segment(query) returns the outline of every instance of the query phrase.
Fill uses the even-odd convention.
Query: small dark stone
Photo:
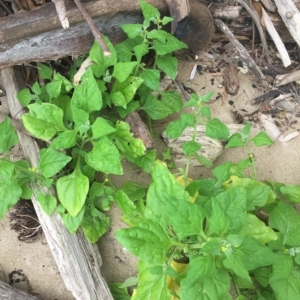
[[[239,60],[238,62],[238,66],[241,67],[243,67],[243,61]]]
[[[258,87],[253,83],[252,86],[254,88]]]
[[[229,100],[228,102],[230,105],[234,105],[234,101],[233,100]]]
[[[214,78],[212,78],[211,81],[211,85],[214,85]]]

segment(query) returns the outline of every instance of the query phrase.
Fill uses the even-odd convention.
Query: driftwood
[[[72,292],[74,297],[79,300],[105,300],[113,300],[106,283],[101,274],[100,268],[102,263],[101,257],[97,246],[89,243],[84,236],[82,231],[78,230],[77,234],[73,235],[67,231],[60,216],[55,213],[49,217],[44,213],[35,197],[32,200],[38,217],[43,229],[47,242],[56,262],[65,284],[68,289]],[[24,112],[16,97],[17,92],[24,87],[24,80],[19,69],[7,68],[1,71],[4,86],[6,87],[7,98],[11,114],[19,119]],[[18,131],[19,139],[23,149],[25,156],[33,167],[37,167],[39,154],[36,144],[32,138]]]
[[[1,300],[38,300],[38,298],[34,296],[33,296],[26,292],[18,289],[0,280],[0,290]]]

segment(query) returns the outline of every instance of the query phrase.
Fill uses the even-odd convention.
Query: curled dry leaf
[[[229,64],[225,69],[223,72],[224,85],[228,93],[232,95],[236,95],[238,93],[239,87],[239,82],[238,73],[236,67],[231,63],[229,63]]]
[[[94,63],[88,56],[87,58],[82,64],[77,72],[74,77],[74,84],[77,85],[79,84],[83,75],[86,71],[90,65],[94,64]]]

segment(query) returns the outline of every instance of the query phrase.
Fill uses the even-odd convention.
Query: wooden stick
[[[67,17],[66,8],[64,0],[52,0],[52,2],[54,2],[56,8],[57,14],[61,23],[62,27],[65,29],[69,28],[69,21]]]
[[[41,208],[39,203],[36,199],[35,193],[32,197],[32,201],[38,217],[43,229],[44,234],[66,287],[72,292],[74,297],[78,300],[113,300],[108,287],[101,274],[100,268],[102,264],[102,260],[97,245],[88,243],[81,229],[74,235],[68,232],[60,216],[56,212],[50,216],[46,215]],[[20,89],[25,87],[24,79],[19,69],[13,68],[1,69],[3,84],[6,88],[7,99],[11,114],[19,119],[24,112],[16,96]],[[37,167],[39,159],[39,151],[34,140],[28,136],[18,132],[19,139],[25,155],[32,167]],[[34,186],[34,190],[45,192],[40,186]],[[51,194],[55,197],[54,190]]]
[[[100,32],[97,28],[94,22],[85,9],[80,0],[74,0],[75,3],[82,15],[88,24],[95,38],[101,47],[104,53],[104,56],[110,56],[111,54],[105,42],[104,41]]]
[[[215,19],[215,23],[223,32],[227,37],[229,40],[239,53],[242,59],[244,60],[248,67],[256,77],[261,79],[264,85],[269,85],[267,82],[265,77],[248,52],[244,47],[234,36],[227,26],[219,19]]]
[[[0,280],[0,290],[1,300],[12,300],[10,299],[17,300],[38,300],[38,298],[34,296],[33,296],[26,292],[18,289]]]

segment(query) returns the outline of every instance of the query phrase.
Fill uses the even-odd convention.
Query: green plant
[[[247,124],[240,133],[236,133],[229,138],[226,148],[245,146],[249,151],[249,157],[237,164],[228,162],[213,168],[213,178],[194,180],[187,177],[188,163],[186,169],[181,171],[181,176],[171,174],[164,162],[156,161],[151,173],[152,181],[147,191],[145,205],[141,214],[136,210],[132,201],[126,196],[126,192],[121,190],[123,200],[120,206],[124,213],[123,218],[133,227],[119,230],[116,235],[121,244],[140,259],[138,266],[138,285],[130,298],[124,286],[112,286],[112,292],[117,291],[129,299],[178,299],[185,300],[198,299],[297,299],[300,291],[300,235],[299,231],[300,217],[291,204],[300,202],[300,186],[286,185],[270,181],[262,182],[256,179],[255,161],[250,151],[250,142],[258,146],[273,144],[263,131],[253,138],[249,137],[251,125]],[[185,106],[195,106],[195,114],[182,114],[179,120],[169,124],[166,131],[173,137],[178,137],[187,126],[194,126],[195,130],[198,123],[206,124],[206,134],[211,137],[221,139],[228,139],[229,135],[228,129],[221,122],[211,118],[209,108],[204,105],[211,95],[200,97],[194,94]],[[182,145],[188,160],[199,148],[193,137],[192,141]],[[252,166],[252,178],[247,177],[243,171]],[[139,215],[137,220],[133,215]]]
[[[160,11],[142,0],[140,4],[145,19],[143,24],[126,24],[121,26],[129,38],[114,47],[108,39],[103,37],[111,53],[110,57],[105,56],[99,44],[95,42],[89,53],[89,59],[94,63],[85,72],[81,78],[81,83],[74,85],[72,81],[43,64],[38,64],[40,78],[45,84],[34,83],[31,89],[26,88],[18,93],[18,99],[30,111],[22,116],[23,125],[33,136],[48,143],[48,148],[41,149],[39,163],[36,169],[31,169],[26,161],[11,162],[8,157],[8,151],[19,141],[8,119],[0,124],[1,139],[0,144],[0,152],[5,154],[0,161],[0,188],[0,218],[21,198],[30,200],[31,194],[30,184],[34,183],[44,190],[55,188],[58,200],[50,192],[44,193],[35,190],[37,198],[45,212],[49,215],[55,210],[60,214],[68,230],[73,233],[81,226],[89,242],[96,242],[108,228],[110,220],[103,212],[110,208],[116,196],[117,191],[109,180],[109,174],[121,175],[123,171],[121,159],[125,157],[149,173],[156,157],[155,149],[147,151],[141,139],[133,137],[128,124],[122,120],[130,113],[137,110],[146,112],[150,120],[161,119],[182,109],[182,100],[176,91],[158,91],[162,71],[175,80],[177,72],[177,61],[172,52],[187,46],[163,30],[161,26],[173,20],[167,17],[160,19]],[[153,68],[147,68],[143,59],[150,51],[154,56]],[[97,180],[98,172],[104,176],[102,181]],[[149,28],[154,23],[155,29]],[[70,76],[74,76],[73,68]]]

